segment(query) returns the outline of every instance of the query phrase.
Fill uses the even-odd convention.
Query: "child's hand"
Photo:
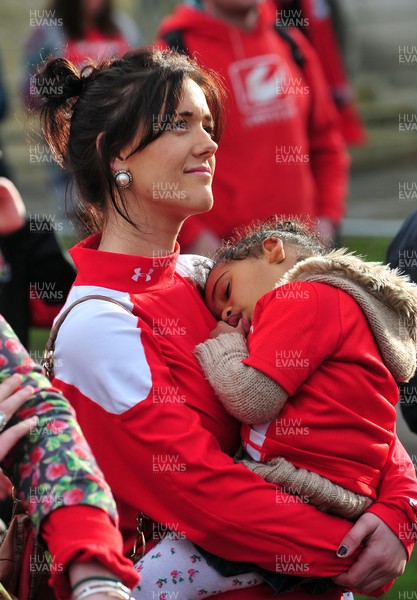
[[[210,338],[212,339],[216,338],[220,335],[230,333],[240,333],[245,339],[248,333],[249,333],[250,325],[249,321],[244,317],[239,319],[237,326],[233,326],[223,321],[219,321],[217,325],[214,330],[210,333]]]

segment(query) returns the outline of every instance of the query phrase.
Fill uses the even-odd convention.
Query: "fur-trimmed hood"
[[[324,283],[341,289],[349,294],[357,301],[367,318],[377,342],[384,362],[398,382],[408,381],[413,375],[417,365],[417,286],[410,282],[408,276],[401,275],[399,271],[377,262],[367,262],[345,249],[339,249],[322,256],[310,257],[299,262],[283,276],[277,285],[283,285],[292,281],[304,281]]]

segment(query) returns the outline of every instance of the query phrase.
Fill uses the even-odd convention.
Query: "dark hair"
[[[166,123],[170,122],[180,101],[185,79],[190,78],[202,88],[213,118],[213,137],[215,141],[219,139],[224,118],[223,99],[223,86],[215,73],[202,70],[194,60],[174,52],[147,48],[128,52],[122,58],[106,60],[97,65],[91,64],[84,67],[81,72],[65,58],[50,58],[38,71],[35,84],[42,99],[40,110],[43,133],[54,157],[60,165],[73,173],[79,194],[74,212],[85,231],[92,233],[101,229],[106,208],[105,199],[109,197],[114,209],[126,220],[133,225],[127,211],[122,191],[115,186],[110,164],[120,153],[123,148],[137,140],[139,128],[141,132],[140,140],[131,154],[140,151],[162,134]]]
[[[64,31],[70,39],[80,39],[84,37],[86,32],[85,10],[83,0],[53,0],[50,6],[55,13],[55,18],[62,18]],[[112,4],[112,0],[105,0],[99,12],[95,15],[94,22],[94,26],[100,31],[110,37],[114,37],[118,33],[118,29],[112,17],[113,9]]]
[[[224,242],[216,252],[213,258],[215,264],[250,258],[259,258],[262,254],[262,242],[269,238],[280,238],[284,243],[292,246],[295,252],[296,263],[310,256],[325,254],[325,249],[321,244],[317,235],[312,229],[311,224],[306,220],[293,219],[287,220],[274,216],[262,222],[256,221],[249,226],[236,231],[232,239]]]

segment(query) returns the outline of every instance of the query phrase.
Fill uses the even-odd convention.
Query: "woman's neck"
[[[177,238],[182,222],[175,226],[170,223],[166,231],[159,223],[158,227],[153,227],[149,224],[137,224],[137,228],[132,225],[117,215],[117,217],[110,217],[104,227],[100,244],[99,250],[111,252],[141,256],[159,256],[172,253],[174,251]]]

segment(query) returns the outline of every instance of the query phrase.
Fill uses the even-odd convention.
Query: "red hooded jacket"
[[[255,218],[264,219],[276,213],[295,216],[328,217],[337,224],[343,218],[348,172],[348,159],[335,110],[315,52],[302,34],[294,29],[291,33],[305,59],[301,70],[294,61],[290,44],[274,31],[275,12],[271,4],[266,2],[259,5],[259,17],[256,27],[249,31],[240,29],[199,10],[181,4],[173,14],[162,22],[158,35],[160,41],[169,31],[180,30],[186,47],[204,67],[213,69],[223,75],[228,94],[226,127],[217,155],[217,163],[213,186],[215,205],[209,213],[195,216],[184,223],[181,240],[184,250],[205,229],[209,229],[221,237],[230,235],[234,227],[250,223]]]

